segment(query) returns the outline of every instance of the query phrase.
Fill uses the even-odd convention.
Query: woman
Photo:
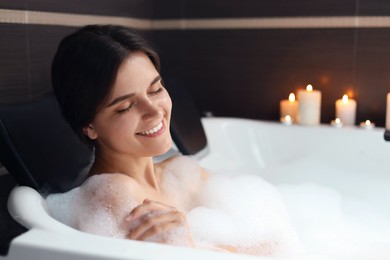
[[[120,199],[124,197],[132,197],[139,206],[133,209],[127,217],[125,225],[132,226],[127,235],[130,239],[145,240],[158,234],[181,227],[185,230],[186,245],[194,245],[184,214],[178,210],[163,203],[166,199],[160,188],[161,173],[165,163],[153,164],[153,156],[160,155],[169,150],[172,144],[169,128],[172,103],[169,96],[162,84],[162,80],[159,74],[159,59],[155,52],[151,50],[140,36],[130,29],[116,26],[88,26],[67,37],[61,42],[53,62],[52,75],[54,91],[64,116],[79,137],[95,148],[95,160],[90,171],[89,176],[105,173],[121,173],[110,175],[111,186],[123,187],[120,197],[108,192],[100,205],[111,205],[113,215],[122,216],[119,212],[121,206]],[[160,237],[158,242],[164,242],[165,237]]]
[[[124,27],[107,25],[91,25],[83,28],[68,36],[60,43],[52,65],[52,77],[54,91],[64,116],[78,136],[95,149],[95,160],[89,173],[89,178],[81,187],[71,191],[73,209],[66,211],[71,216],[56,216],[70,225],[85,231],[104,235],[194,247],[200,245],[194,242],[186,217],[188,212],[199,206],[198,193],[208,178],[208,174],[190,158],[185,157],[173,158],[157,164],[153,163],[153,156],[161,155],[169,150],[172,144],[169,128],[172,104],[169,95],[163,85],[159,70],[159,59],[157,55],[136,32]],[[257,254],[272,254],[276,244],[269,240],[254,246],[247,247],[246,252]],[[216,243],[208,246],[222,250],[237,251],[234,245],[227,243]],[[51,202],[59,204],[59,197],[51,197]],[[76,216],[73,212],[83,212]]]

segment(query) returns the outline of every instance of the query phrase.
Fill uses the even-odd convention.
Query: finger
[[[176,219],[170,222],[163,222],[156,225],[145,231],[143,234],[139,236],[138,240],[145,241],[155,242],[160,243],[164,243],[176,245],[195,247],[196,245],[193,240],[192,236],[187,225],[183,225],[178,219]]]
[[[154,204],[158,206],[158,205],[162,207],[171,208],[175,208],[172,206],[159,201],[151,200],[146,198],[145,200],[144,198],[143,204]]]
[[[149,230],[154,230],[154,225],[155,226],[158,226],[163,223],[174,222],[178,222],[178,223],[182,221],[181,213],[177,211],[168,211],[163,212],[153,213],[143,215],[137,222],[133,222],[134,224],[131,228],[129,234],[129,238],[139,240],[142,235],[143,234]],[[164,230],[157,229],[154,231],[158,232],[157,231],[161,232]]]
[[[153,201],[151,200],[145,199],[143,203],[134,208],[126,218],[127,221],[131,222],[139,218],[147,213],[156,212],[156,211],[165,210],[171,210],[176,209],[172,207],[157,201]]]
[[[177,219],[171,220],[173,221],[159,223],[146,230],[141,234],[140,233],[139,237],[136,239],[142,241],[153,239],[155,243],[156,242],[163,242],[161,243],[167,242],[166,240],[170,237],[168,233],[172,230],[178,229],[180,226]]]

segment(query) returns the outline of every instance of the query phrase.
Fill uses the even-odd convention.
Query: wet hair
[[[92,140],[85,136],[83,132],[83,128],[93,121],[96,115],[103,107],[110,96],[120,66],[132,53],[141,51],[145,53],[150,59],[157,71],[160,71],[160,63],[158,55],[153,51],[142,37],[135,31],[127,27],[111,25],[88,25],[67,36],[60,42],[52,64],[51,72],[53,89],[63,115],[72,128],[81,139],[89,145],[93,145]]]

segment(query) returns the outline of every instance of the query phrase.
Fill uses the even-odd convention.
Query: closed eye
[[[129,106],[123,109],[118,110],[117,113],[120,114],[127,112],[130,110],[133,104],[132,102]]]
[[[157,90],[149,92],[149,95],[157,95],[165,89],[163,87],[159,87]]]

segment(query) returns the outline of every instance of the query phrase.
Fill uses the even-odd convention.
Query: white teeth
[[[139,134],[144,135],[149,135],[155,133],[161,129],[163,125],[161,121],[157,126],[152,129],[145,131],[139,133]]]

